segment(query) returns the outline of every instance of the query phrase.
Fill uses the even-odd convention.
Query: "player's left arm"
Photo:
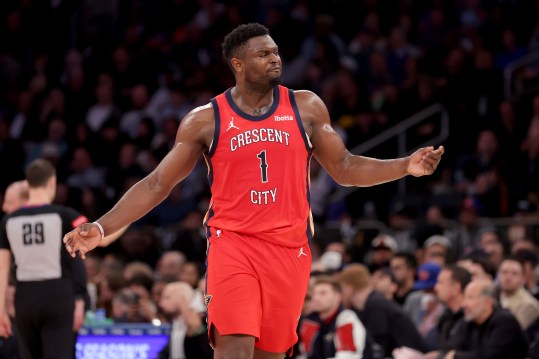
[[[327,107],[317,95],[309,91],[296,91],[295,95],[301,118],[306,127],[305,129],[312,143],[315,157],[336,182],[344,186],[370,186],[396,180],[407,175],[420,176],[433,174],[438,165],[445,150],[442,146],[436,149],[431,146],[418,149],[412,155],[401,158],[383,160],[351,154],[346,148],[342,140],[332,127]]]
[[[123,235],[129,227],[129,225],[123,227],[119,230],[114,233],[105,236],[98,245],[100,247],[107,247]]]

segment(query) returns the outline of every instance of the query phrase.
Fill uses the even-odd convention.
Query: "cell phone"
[[[138,303],[140,299],[140,295],[136,293],[135,292],[132,296],[132,301],[135,305],[136,304]]]

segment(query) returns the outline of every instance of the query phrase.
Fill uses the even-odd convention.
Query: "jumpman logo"
[[[303,251],[303,247],[300,247],[300,252],[299,250],[298,258],[302,255],[307,256],[307,254]]]
[[[238,130],[239,130],[239,127],[235,126],[233,122],[233,117],[231,117],[231,120],[227,129],[225,132],[226,132],[232,128],[234,128]]]

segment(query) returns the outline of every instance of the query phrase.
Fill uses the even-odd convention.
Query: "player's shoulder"
[[[329,116],[328,111],[326,106],[320,97],[315,93],[311,91],[307,90],[295,90],[294,93],[295,101],[302,118],[305,121],[312,124],[317,123],[325,123],[329,120]]]
[[[180,124],[180,128],[184,131],[190,131],[194,134],[200,133],[202,131],[207,128],[213,128],[214,124],[214,111],[213,107],[211,103],[207,103],[207,104],[197,107],[191,110],[182,120]]]
[[[293,90],[293,93],[297,103],[302,102],[322,102],[321,98],[315,93],[313,91],[301,89],[302,90]]]
[[[207,103],[207,104],[194,108],[181,120],[178,132],[179,139],[185,142],[198,142],[204,146],[208,147],[213,136],[215,125],[214,114],[214,110],[211,103]]]
[[[211,102],[209,102],[203,105],[199,106],[197,106],[189,112],[202,116],[212,115],[213,113],[213,106]]]
[[[300,111],[303,112],[311,110],[317,112],[321,110],[327,108],[322,100],[317,94],[312,91],[308,90],[295,90],[293,91],[296,103]]]

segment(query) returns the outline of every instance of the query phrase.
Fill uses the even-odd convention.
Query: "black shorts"
[[[15,321],[18,332],[18,344],[22,359],[56,358],[61,359],[73,359],[74,343],[73,320],[74,308],[73,281],[66,279],[56,279],[43,281],[23,282],[18,282],[15,297],[15,308],[16,312]]]

